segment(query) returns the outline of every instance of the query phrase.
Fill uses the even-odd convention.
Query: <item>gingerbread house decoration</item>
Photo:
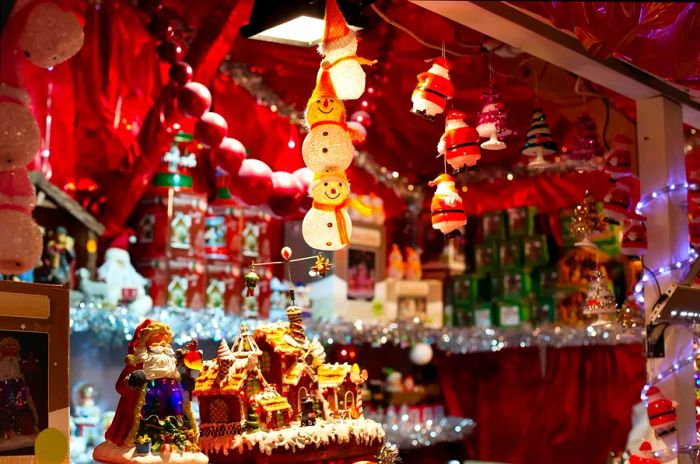
[[[318,368],[318,387],[323,399],[325,416],[338,419],[356,419],[363,415],[360,387],[367,379],[367,371],[360,371],[357,364],[352,365],[335,363],[336,364],[324,364]]]
[[[269,325],[258,328],[255,333],[255,339],[262,352],[261,357],[261,369],[268,382],[275,385],[280,393],[286,398],[292,407],[294,420],[298,419],[301,412],[301,402],[307,395],[319,399],[318,382],[316,369],[325,362],[325,351],[317,340],[309,341],[305,334],[301,317],[301,309],[295,306],[289,306],[287,310],[289,324],[279,323]]]
[[[244,430],[250,406],[256,408],[255,397],[269,386],[259,368],[259,357],[261,353],[246,324],[242,324],[240,333],[230,349],[225,340],[221,342],[216,359],[205,362],[196,381],[194,396],[198,398],[201,418],[200,434],[202,438],[240,433]]]
[[[282,396],[281,396],[273,385],[268,385],[264,390],[253,397],[252,400],[258,418],[260,429],[264,431],[270,431],[290,427],[293,413],[289,402]]]

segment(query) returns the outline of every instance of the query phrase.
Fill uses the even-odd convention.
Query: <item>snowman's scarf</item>
[[[313,204],[313,208],[323,211],[330,212],[334,212],[338,228],[339,237],[342,245],[349,245],[349,238],[347,232],[347,224],[342,210],[347,207],[350,206],[356,209],[364,216],[370,215],[371,209],[367,207],[357,200],[353,199],[348,199],[337,205],[327,204],[314,201]]]
[[[371,60],[355,55],[351,55],[342,57],[332,62],[325,60],[322,63],[322,68],[325,70],[329,70],[336,65],[340,63],[345,61],[352,60],[357,62],[361,65],[366,65],[371,66],[377,63],[377,60]]]

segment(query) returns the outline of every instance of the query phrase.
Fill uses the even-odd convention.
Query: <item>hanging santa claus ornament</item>
[[[635,211],[640,198],[640,184],[639,179],[634,176],[630,175],[618,179],[604,198],[603,210],[608,222],[618,224],[625,220],[629,220],[642,221],[647,219]]]
[[[522,154],[531,158],[528,164],[528,169],[533,170],[540,170],[547,167],[550,164],[542,157],[546,155],[551,155],[557,152],[557,145],[552,139],[550,129],[546,121],[545,116],[542,110],[538,108],[534,110],[530,127],[526,135],[526,141],[521,151]]]
[[[658,437],[662,437],[676,430],[676,422],[677,418],[676,411],[676,407],[673,401],[666,399],[657,386],[652,386],[647,392],[648,402],[647,411],[650,424]]]
[[[651,445],[648,441],[644,441],[639,448],[639,452],[632,455],[630,457],[626,464],[661,464],[660,461],[652,457],[653,453]]]
[[[444,234],[446,238],[452,238],[461,235],[460,229],[466,225],[467,219],[466,213],[463,206],[463,201],[456,188],[454,180],[449,174],[443,173],[429,183],[429,186],[437,188],[431,202],[431,217],[433,229],[439,230]]]
[[[413,92],[411,100],[413,104],[412,112],[421,116],[431,121],[434,120],[435,116],[444,112],[448,100],[452,99],[454,94],[454,88],[449,75],[451,68],[450,62],[444,57],[440,57],[426,61],[433,64],[427,72],[422,73],[417,76],[418,83]]]
[[[470,127],[464,122],[465,114],[455,110],[451,110],[447,112],[445,133],[441,136],[437,148],[439,155],[446,157],[446,162],[455,170],[455,174],[463,171],[468,167],[473,167],[481,157],[481,152],[478,144],[479,140],[479,135],[476,130]]]
[[[302,223],[302,234],[304,239],[309,246],[318,250],[335,251],[342,249],[349,244],[352,233],[352,222],[347,210],[348,205],[357,209],[364,215],[368,215],[371,210],[355,200],[349,198],[349,185],[346,174],[342,171],[316,173],[314,179],[309,188],[309,193],[313,200],[312,207],[306,214]]]
[[[631,163],[632,155],[631,153],[633,141],[628,137],[622,134],[617,134],[613,140],[613,144],[612,148],[605,156],[605,165],[604,169],[613,179],[617,179],[629,175],[631,171]]]
[[[358,41],[355,32],[350,29],[338,5],[336,0],[326,0],[324,37],[319,47],[319,52],[324,56],[318,76],[325,71],[329,72],[330,78],[337,93],[338,98],[342,100],[353,100],[358,98],[364,93],[366,81],[366,75],[361,65],[371,65],[376,62],[357,56]]]
[[[351,137],[346,125],[346,117],[344,105],[341,100],[337,97],[328,72],[323,72],[320,77],[312,95],[307,104],[305,115],[309,131],[302,145],[302,155],[306,166],[314,172],[329,171],[345,171],[352,162],[354,155],[354,149]]]
[[[485,92],[483,97],[484,105],[479,117],[476,129],[481,138],[486,138],[490,139],[481,144],[481,148],[489,150],[501,150],[506,148],[506,144],[498,138],[507,136],[511,132],[507,128],[507,115],[505,111],[505,106],[501,99],[500,95],[491,88]]]
[[[646,228],[642,222],[636,221],[627,221],[624,228],[621,243],[621,252],[625,255],[631,257],[640,257],[644,255],[648,248]]]

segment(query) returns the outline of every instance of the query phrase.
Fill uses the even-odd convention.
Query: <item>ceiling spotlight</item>
[[[240,32],[244,37],[252,39],[304,47],[311,47],[319,44],[322,40],[324,29],[325,0],[255,0],[248,24],[240,28]],[[338,4],[350,28],[354,31],[361,29],[366,24],[361,14],[362,9],[375,0],[338,0]]]

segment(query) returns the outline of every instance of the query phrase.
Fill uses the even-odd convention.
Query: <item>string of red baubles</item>
[[[305,167],[294,172],[274,171],[262,160],[248,158],[245,147],[237,140],[228,136],[228,125],[224,117],[211,110],[212,97],[208,88],[201,83],[193,81],[193,68],[183,60],[187,46],[183,31],[179,31],[176,27],[171,12],[165,10],[159,0],[141,0],[138,5],[140,9],[150,15],[147,29],[152,36],[160,41],[156,49],[159,58],[170,64],[169,75],[169,85],[173,86],[177,92],[176,106],[180,114],[185,117],[196,119],[194,126],[194,138],[204,147],[209,150],[211,163],[228,174],[230,192],[247,206],[265,207],[272,214],[280,218],[305,213],[311,207],[311,202],[306,193],[313,178],[313,172]]]

